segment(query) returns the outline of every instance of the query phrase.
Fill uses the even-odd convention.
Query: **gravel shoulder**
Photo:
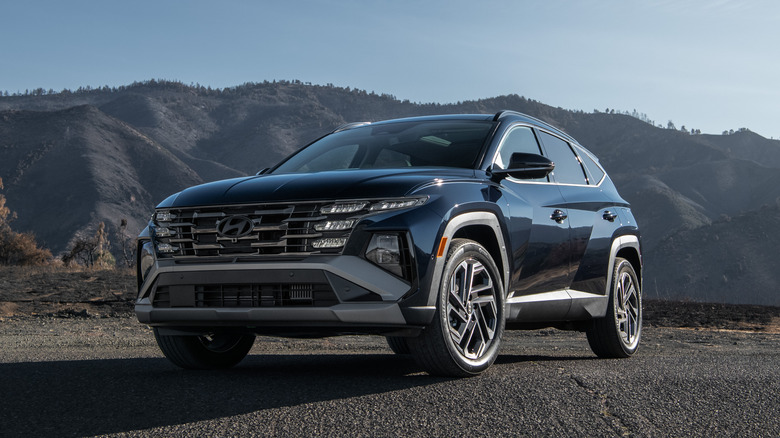
[[[19,267],[0,267],[0,320],[31,316],[35,317],[80,318],[131,316],[133,312],[133,301],[136,291],[136,280],[134,271],[127,269],[119,270],[69,269],[57,267],[23,268]],[[644,318],[646,326],[721,329],[780,333],[780,307],[749,305],[738,305],[681,301],[644,300]]]

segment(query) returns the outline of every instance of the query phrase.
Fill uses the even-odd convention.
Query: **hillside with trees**
[[[661,126],[637,111],[568,111],[516,95],[447,104],[420,104],[360,90],[292,81],[253,83],[223,90],[165,81],[149,81],[116,88],[107,87],[58,92],[40,90],[0,97],[0,169],[7,204],[15,211],[14,232],[35,234],[39,243],[60,257],[69,254],[77,243],[93,237],[103,227],[116,260],[121,260],[126,238],[142,229],[155,204],[171,194],[196,183],[255,173],[343,123],[432,114],[461,113],[493,113],[502,109],[516,110],[549,122],[568,132],[596,154],[634,210],[643,232],[647,296],[780,305],[780,272],[732,255],[740,254],[764,261],[774,259],[773,246],[765,243],[780,212],[780,141],[767,139],[744,128],[726,131],[723,135],[708,135],[694,129],[677,129],[671,121]]]

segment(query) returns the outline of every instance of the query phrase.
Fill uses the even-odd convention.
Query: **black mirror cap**
[[[555,166],[554,162],[543,156],[535,154],[523,153],[512,153],[509,165],[507,169],[497,169],[493,171],[493,175],[504,177],[508,175],[514,178],[521,179],[531,179],[544,178],[553,171]]]

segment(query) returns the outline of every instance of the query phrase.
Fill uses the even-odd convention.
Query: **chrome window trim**
[[[506,179],[514,183],[523,184],[553,184],[563,186],[588,187],[599,188],[606,178],[607,174],[596,157],[582,146],[572,139],[567,139],[550,130],[525,122],[513,122],[505,131],[495,151],[491,161],[490,168],[496,165],[496,160],[509,134],[518,127],[525,127],[541,131],[558,138],[568,144],[582,168],[587,182],[588,174],[587,168],[579,155],[578,149],[587,154],[594,161],[604,174],[597,184],[582,184],[562,183],[555,181],[540,182],[538,181],[527,181],[507,176]],[[537,137],[537,144],[541,147],[539,143],[539,138]]]

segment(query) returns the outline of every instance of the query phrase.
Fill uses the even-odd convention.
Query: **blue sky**
[[[658,123],[672,122],[709,133],[746,127],[766,137],[780,138],[780,85],[780,0],[734,1],[620,1],[616,0],[544,1],[404,1],[309,0],[267,1],[16,1],[2,0],[0,23],[0,90],[15,92],[38,88],[58,90],[83,86],[115,86],[154,78],[225,87],[280,78],[365,89],[417,102],[453,102],[516,93],[557,107],[587,110],[611,108],[642,111]]]

